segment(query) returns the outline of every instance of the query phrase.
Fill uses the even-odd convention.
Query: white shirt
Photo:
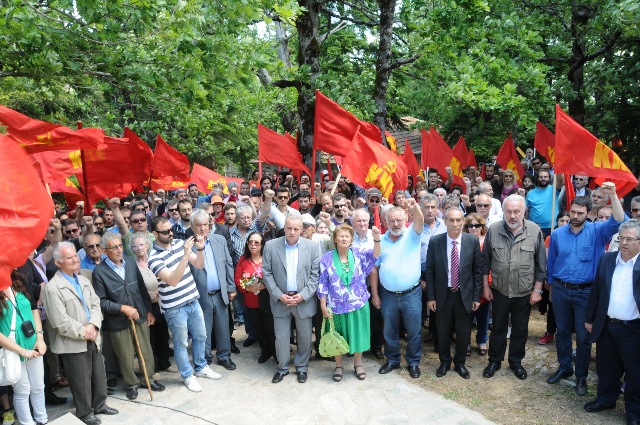
[[[458,257],[459,273],[460,271],[460,265],[461,243],[461,235],[457,236],[459,238],[453,239],[447,234],[446,238],[447,240],[447,248],[448,270],[448,287],[452,287],[451,280],[451,253],[453,246],[453,241],[455,240],[457,243]]]
[[[503,211],[501,203],[498,199],[492,197],[491,202],[492,206],[490,212],[490,218],[494,220],[494,217],[498,217],[496,221],[502,220],[503,218]]]
[[[287,292],[297,292],[297,274],[299,251],[299,242],[292,246],[287,243],[285,238],[286,265],[287,277]]]
[[[640,315],[633,293],[633,271],[635,263],[638,257],[638,254],[626,262],[622,259],[619,253],[616,260],[616,266],[613,274],[611,287],[610,298],[607,315],[612,318],[623,320],[632,320],[639,319]]]
[[[354,232],[354,237],[352,242],[352,246],[355,247],[369,249],[373,250],[374,246],[373,238],[371,229],[368,229],[364,238],[360,238],[358,234]]]

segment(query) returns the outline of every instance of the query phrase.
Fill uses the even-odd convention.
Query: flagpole
[[[83,176],[84,194],[85,200],[85,204],[90,211],[92,207],[89,202],[88,190],[86,170],[85,152],[84,149],[80,149],[81,161],[81,165]],[[78,120],[77,123],[77,129],[80,130],[84,127],[82,121]]]
[[[259,178],[258,180],[259,182],[262,177],[262,162],[263,161],[259,160]]]
[[[312,180],[312,184],[315,184],[316,180],[316,150],[314,149],[312,149],[312,174],[311,178]],[[315,191],[315,187],[314,189],[313,194],[315,198],[316,196]]]
[[[552,233],[554,229],[556,211],[556,173],[554,173],[553,182],[552,204],[551,217],[551,227],[550,232]]]
[[[341,172],[339,172],[334,183],[333,187],[331,191],[332,198],[337,189],[338,183],[341,177]]]

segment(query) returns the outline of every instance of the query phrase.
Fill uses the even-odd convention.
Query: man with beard
[[[609,202],[609,197],[601,188],[597,188],[592,191],[590,196],[591,202],[591,209],[587,215],[587,221],[592,222],[597,221],[598,211],[603,207]]]
[[[413,227],[406,228],[406,213],[401,207],[391,207],[386,216],[388,230],[382,238],[382,252],[376,263],[375,272],[370,273],[372,304],[381,311],[384,322],[385,352],[388,361],[379,369],[379,373],[384,374],[400,368],[399,328],[401,317],[407,332],[407,343],[405,356],[410,376],[415,379],[420,377],[419,361],[422,355],[421,335],[422,295],[420,280],[420,244],[424,221],[422,211],[414,199],[407,199],[408,212],[413,216]]]
[[[525,349],[528,336],[528,326],[531,306],[541,301],[542,288],[546,275],[546,256],[544,242],[539,228],[535,223],[524,219],[525,211],[525,200],[521,195],[511,194],[503,201],[504,219],[491,226],[485,238],[483,251],[485,256],[483,279],[483,295],[489,301],[493,300],[493,323],[489,345],[489,363],[483,372],[483,377],[491,378],[500,367],[506,352],[509,317],[511,317],[512,330],[510,338],[508,360],[510,367],[516,376],[522,380],[527,379],[527,372],[520,363],[525,355]],[[492,276],[491,287],[488,280],[490,272]]]
[[[553,185],[550,184],[550,173],[545,170],[538,171],[538,186],[527,193],[526,198],[526,206],[528,209],[528,219],[538,225],[545,238],[550,235],[552,218],[551,215],[553,200]],[[558,211],[557,196],[556,198],[556,211]]]
[[[573,178],[574,193],[574,197],[583,196],[590,197],[592,191],[587,186],[589,180],[588,176],[575,175]],[[567,202],[566,193],[561,194],[560,207],[560,211],[567,211]],[[566,185],[570,182],[565,182]]]
[[[227,204],[224,208],[225,224],[228,228],[233,228],[236,224],[236,205],[232,204]]]
[[[185,240],[194,235],[193,231],[191,228],[190,217],[193,211],[193,207],[191,202],[186,199],[178,202],[177,206],[179,215],[180,215],[180,220],[174,224],[172,228],[173,234],[175,239]]]
[[[344,223],[349,217],[347,205],[347,198],[341,193],[336,193],[332,199],[333,203],[333,216],[331,220],[334,226],[337,226]]]
[[[608,221],[591,223],[587,221],[587,215],[591,208],[591,200],[584,196],[577,197],[572,201],[569,213],[570,225],[561,227],[551,235],[548,259],[548,283],[553,286],[551,297],[557,326],[556,343],[559,368],[546,382],[553,384],[573,375],[572,358],[572,327],[575,322],[576,340],[577,344],[575,361],[576,391],[578,395],[586,395],[588,371],[591,352],[590,335],[584,326],[589,298],[598,263],[607,243],[618,230],[619,225],[627,219],[615,191],[615,184],[611,182],[604,182],[601,188],[602,192],[611,198],[612,215]]]
[[[297,203],[297,208],[301,215],[307,214],[311,212],[311,206],[310,202],[311,196],[309,191],[305,189],[306,190],[301,190],[298,195],[296,202],[291,206],[295,208]],[[302,184],[299,186],[303,186]]]

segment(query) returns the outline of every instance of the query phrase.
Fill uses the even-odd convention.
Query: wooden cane
[[[135,341],[138,353],[139,359],[144,376],[146,384],[148,390],[150,395],[151,401],[153,401],[153,393],[150,386],[150,382],[147,374],[145,361],[144,360],[138,338],[134,320],[130,319],[131,324],[133,331]]]

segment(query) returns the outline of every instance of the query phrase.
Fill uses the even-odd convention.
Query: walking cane
[[[148,390],[150,395],[151,401],[153,401],[153,393],[150,386],[150,382],[148,377],[145,363],[144,358],[142,354],[138,338],[134,320],[130,319],[131,324],[137,349],[140,363],[141,363],[141,368],[143,372],[146,384]]]

